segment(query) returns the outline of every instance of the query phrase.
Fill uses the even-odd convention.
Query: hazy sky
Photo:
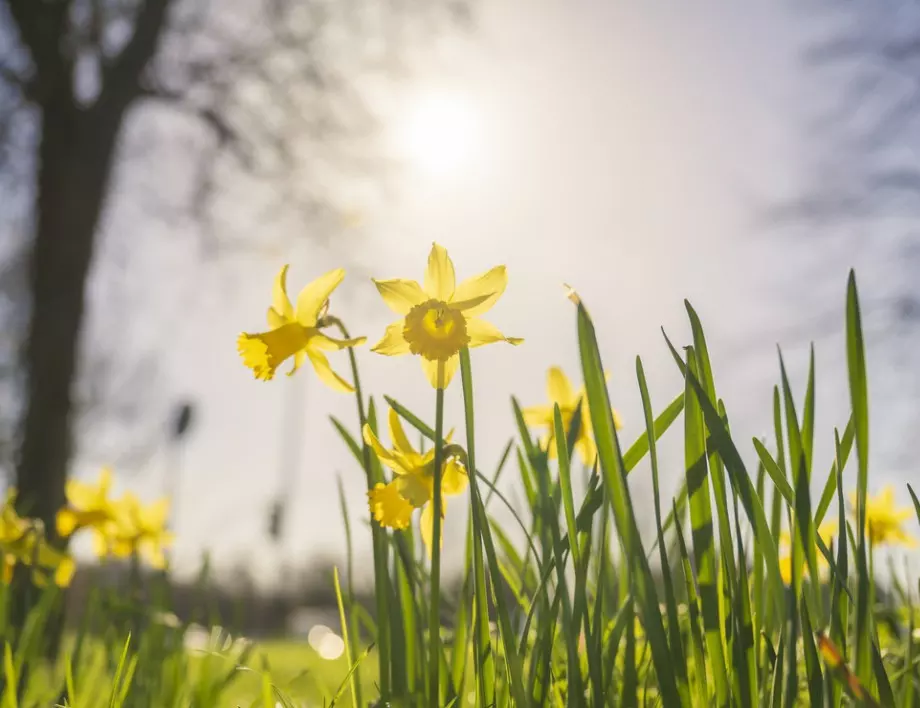
[[[687,343],[683,297],[692,301],[707,328],[717,380],[740,441],[771,430],[771,388],[778,378],[775,344],[781,342],[801,401],[809,325],[830,310],[836,318],[818,345],[818,477],[829,469],[833,426],[845,425],[847,404],[841,331],[848,260],[835,255],[815,278],[817,255],[798,239],[765,227],[762,211],[775,199],[794,194],[804,180],[808,113],[828,92],[819,78],[802,67],[801,52],[814,22],[786,3],[628,3],[495,0],[482,6],[479,31],[441,67],[422,76],[422,85],[445,85],[468,96],[480,126],[465,167],[449,175],[406,174],[400,201],[368,213],[360,232],[336,249],[308,248],[188,275],[189,248],[159,249],[134,287],[160,289],[168,306],[146,335],[169,351],[165,385],[196,400],[200,419],[182,459],[176,561],[187,568],[209,546],[220,564],[242,560],[267,578],[281,559],[293,562],[342,552],[343,536],[336,492],[337,473],[344,481],[360,553],[369,550],[363,476],[327,420],[332,413],[356,430],[353,398],[325,390],[307,367],[296,378],[257,383],[241,364],[234,344],[238,331],[262,329],[274,273],[289,259],[291,291],[331,268],[346,264],[350,273],[333,299],[333,310],[372,345],[392,318],[367,276],[421,278],[432,239],[448,247],[461,279],[503,262],[509,269],[509,288],[489,318],[507,334],[526,338],[522,347],[492,346],[473,351],[479,466],[489,471],[514,430],[509,399],[514,394],[525,405],[544,401],[545,368],[558,363],[580,383],[573,306],[563,297],[563,281],[576,287],[595,318],[614,402],[623,414],[627,444],[643,430],[633,359],[641,354],[658,410],[682,389],[659,329],[663,325],[676,344]],[[366,392],[391,395],[432,420],[435,397],[414,358],[383,358],[363,349],[359,357]],[[279,490],[285,414],[292,390],[305,398],[304,420],[298,436],[301,467],[294,487],[283,491],[291,502],[288,537],[280,550],[266,544],[267,511]],[[909,471],[890,466],[899,442],[886,428],[873,437],[874,482],[903,479]],[[449,500],[446,557],[456,559],[466,506],[464,498]],[[868,248],[852,257],[868,291],[885,276]],[[683,470],[678,432],[662,457],[669,494]],[[159,457],[128,482],[146,495],[156,494],[163,462]],[[454,384],[447,392],[448,425],[462,426],[461,390]],[[130,207],[115,206],[112,228],[133,218]],[[640,469],[633,478],[635,494],[646,495],[650,484]],[[885,369],[885,354],[869,351],[873,370]],[[332,365],[346,371],[344,353]],[[150,280],[151,262],[162,275]]]

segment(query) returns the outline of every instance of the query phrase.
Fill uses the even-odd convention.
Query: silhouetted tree
[[[80,335],[85,320],[86,287],[113,178],[125,128],[132,113],[156,101],[197,120],[210,131],[196,162],[195,215],[213,224],[228,201],[220,201],[231,185],[242,185],[247,199],[263,215],[293,213],[312,222],[336,210],[330,191],[317,177],[321,165],[362,173],[377,166],[366,144],[376,125],[356,83],[371,73],[396,69],[409,50],[447,20],[466,20],[467,5],[462,2],[335,0],[0,0],[0,155],[7,205],[22,199],[24,218],[10,225],[24,267],[28,306],[18,300],[12,310],[21,315],[24,344],[21,353],[21,422],[15,471],[21,510],[42,520],[53,535],[55,513],[64,501],[64,484],[71,456],[75,382],[80,369]],[[0,340],[0,356],[8,343]]]

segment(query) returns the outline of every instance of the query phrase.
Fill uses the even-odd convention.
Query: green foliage
[[[3,623],[2,708],[57,705],[75,708],[154,706],[297,706],[308,700],[328,705],[451,706],[710,706],[877,705],[913,708],[920,697],[916,595],[897,581],[888,606],[877,601],[873,539],[867,528],[869,441],[867,366],[855,279],[851,274],[846,301],[848,381],[851,409],[836,412],[844,433],[834,430],[834,460],[816,460],[814,352],[799,416],[782,357],[772,404],[775,440],[754,440],[750,449],[731,434],[728,411],[716,392],[714,367],[699,315],[687,304],[692,341],[681,351],[664,337],[683,380],[682,391],[656,417],[641,361],[635,361],[644,431],[625,447],[611,405],[594,325],[586,305],[573,295],[584,392],[578,407],[553,405],[549,443],[536,440],[518,403],[511,401],[518,439],[509,442],[496,469],[487,474],[477,467],[474,389],[470,352],[459,355],[465,431],[461,444],[440,439],[444,424],[440,394],[433,426],[389,396],[384,400],[436,450],[436,459],[460,459],[469,477],[469,508],[452,502],[451,511],[468,517],[459,594],[443,591],[438,566],[442,551],[435,542],[431,559],[419,549],[416,530],[389,530],[372,521],[376,613],[372,619],[353,591],[352,526],[340,492],[348,554],[343,583],[333,574],[345,658],[328,663],[298,644],[236,642],[213,632],[203,652],[184,646],[188,628],[156,620],[169,606],[164,592],[144,604],[97,598],[87,607],[83,624],[64,644],[61,661],[48,662],[41,638],[47,618],[61,598],[52,586],[22,628]],[[370,487],[385,479],[384,468],[361,436],[336,419],[333,423]],[[679,437],[685,455],[676,495],[663,501],[658,441],[667,435]],[[523,504],[514,506],[496,485],[503,470],[517,469]],[[653,497],[638,502],[631,473],[647,460]],[[358,427],[375,429],[378,412],[357,386]],[[842,475],[855,445],[856,509],[847,506]],[[587,431],[596,447],[596,459],[586,461],[577,454]],[[837,525],[836,539],[827,544],[818,530],[827,517]],[[908,488],[917,519],[920,523],[920,499]],[[752,476],[745,458],[758,463]],[[643,523],[655,534],[644,540]]]

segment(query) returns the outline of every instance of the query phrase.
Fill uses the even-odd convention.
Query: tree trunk
[[[124,111],[80,110],[69,98],[43,106],[36,189],[35,232],[29,268],[32,307],[23,364],[27,378],[26,401],[16,475],[19,512],[43,521],[50,541],[58,541],[54,517],[64,502],[65,481],[72,448],[71,422],[73,403],[73,383],[78,370],[80,335],[85,309],[85,286],[92,261],[96,231],[103,208]]]

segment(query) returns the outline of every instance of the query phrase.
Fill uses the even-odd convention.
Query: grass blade
[[[847,291],[846,344],[849,385],[858,464],[857,487],[857,546],[856,550],[857,584],[856,614],[854,627],[855,671],[857,677],[866,687],[871,683],[871,633],[872,581],[869,577],[867,563],[866,514],[866,502],[868,479],[869,433],[867,370],[858,296],[854,272],[850,270]]]
[[[727,469],[732,486],[739,497],[748,520],[754,528],[755,538],[763,553],[771,592],[779,617],[785,617],[785,602],[776,546],[766,520],[762,504],[754,489],[741,457],[714,405],[705,397],[705,393],[695,375],[689,371],[665,334],[666,341],[672,353],[673,358],[692,387],[710,432],[710,437],[720,450],[720,455]]]
[[[690,374],[696,370],[697,362],[692,347],[687,347],[687,369],[684,413],[685,429],[685,459],[686,479],[690,502],[690,513],[694,556],[696,563],[698,589],[700,598],[703,629],[709,664],[714,683],[716,705],[727,706],[729,694],[728,677],[723,649],[723,627],[719,605],[718,574],[715,547],[714,527],[711,507],[709,475],[704,436],[705,428],[697,394],[690,383]]]
[[[351,686],[352,704],[353,708],[358,708],[357,677],[355,671],[357,664],[353,662],[352,646],[349,637],[349,624],[346,614],[339,578],[338,567],[333,567],[333,581],[342,632],[342,637],[344,641],[344,650],[345,660],[350,669],[348,673],[348,680]]]
[[[550,498],[543,498],[543,517],[551,533],[556,555],[557,591],[561,596],[562,628],[565,635],[568,656],[567,679],[567,704],[573,708],[585,702],[577,644],[578,628],[573,621],[571,602],[568,591],[557,513]],[[554,405],[554,430],[561,481],[564,477],[570,486],[568,470],[569,465],[566,435],[559,406]],[[566,516],[571,519],[570,528],[574,528],[574,513],[573,502],[566,508]],[[578,542],[570,542],[572,558],[577,558],[578,550]],[[574,566],[578,568],[577,559]]]
[[[701,630],[699,605],[693,572],[681,525],[677,523],[675,527],[681,559],[681,565],[685,582],[687,598],[690,630],[692,640],[691,645],[694,669],[693,683],[696,688],[697,705],[707,705],[709,697],[703,635]],[[672,502],[672,508],[676,514],[676,502]]]
[[[640,540],[634,510],[626,480],[626,472],[613,419],[604,373],[593,324],[583,304],[573,293],[572,299],[576,301],[578,316],[578,335],[583,374],[598,457],[608,494],[608,498],[624,552],[631,565],[630,579],[646,633],[658,681],[660,694],[665,705],[680,706],[680,697],[660,613],[659,605],[648,562]]]
[[[658,462],[651,401],[641,359],[636,357],[636,368],[647,432],[646,438],[649,442],[649,456],[652,475],[653,491],[653,499],[659,555],[668,621],[669,642],[672,659],[677,677],[678,688],[684,705],[691,705],[688,677],[681,635],[670,564],[665,543],[661,515]]]

